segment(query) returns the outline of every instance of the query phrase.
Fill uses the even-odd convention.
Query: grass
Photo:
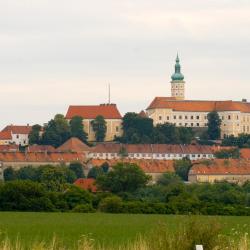
[[[66,248],[75,247],[76,243],[82,235],[87,235],[99,244],[106,246],[116,246],[130,242],[136,238],[140,234],[144,235],[149,232],[160,223],[165,223],[170,230],[174,231],[180,227],[184,220],[189,219],[185,216],[157,215],[114,214],[103,214],[99,213],[89,214],[67,213],[31,213],[9,212],[0,212],[0,231],[3,237],[8,236],[11,242],[15,241],[18,237],[21,243],[26,246],[31,245],[33,241],[41,242],[39,241],[51,242],[54,236],[62,242]],[[200,216],[198,220],[205,221],[213,219],[220,222],[223,228],[223,234],[230,234],[234,228],[236,232],[245,232],[250,234],[250,217],[212,217]]]

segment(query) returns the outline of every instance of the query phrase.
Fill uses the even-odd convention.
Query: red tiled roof
[[[84,106],[69,106],[66,116],[66,119],[71,119],[75,116],[79,116],[83,118],[84,119],[94,119],[99,115],[103,116],[106,119],[121,119],[122,117],[115,104],[100,104],[102,105]]]
[[[185,145],[157,144],[113,144],[101,143],[103,144],[98,144],[96,147],[92,148],[91,152],[98,153],[119,153],[123,147],[126,151],[128,153],[163,153],[184,154],[213,154],[214,150],[214,147],[210,146],[202,145]]]
[[[205,163],[204,161],[194,165],[193,166],[188,174],[191,175],[233,175],[231,174],[239,175],[237,174],[244,175],[250,175],[250,161],[234,159],[229,159],[231,160],[225,159],[215,159]]]
[[[152,102],[147,109],[154,109],[158,108],[171,109],[175,111],[189,111],[196,112],[194,111],[201,112],[222,111],[238,111],[250,113],[250,103],[244,102],[230,101],[232,100],[222,101],[215,101],[183,100],[169,100],[169,98],[165,97],[156,97]]]
[[[243,148],[239,150],[241,151],[240,152],[241,158],[246,159],[250,159],[250,148]]]
[[[100,166],[104,163],[108,163],[111,167],[115,165],[120,162],[128,163],[132,163],[136,164],[146,173],[157,173],[174,172],[174,161],[172,160],[140,160],[132,159],[112,160],[105,160],[93,159],[90,161],[90,165],[99,167]]]
[[[74,183],[74,185],[79,186],[77,187],[81,188],[85,190],[88,190],[92,192],[96,192],[97,190],[97,188],[95,184],[95,179],[91,178],[81,178],[77,179]]]
[[[1,131],[0,134],[0,140],[12,140],[12,138],[11,131]]]
[[[145,111],[143,109],[138,115],[143,118],[147,118],[148,117]]]
[[[8,145],[0,145],[0,152],[18,152],[19,150],[19,146],[15,144],[10,144]]]
[[[32,128],[32,127],[28,125],[24,126],[20,125],[9,125],[5,127],[2,131],[9,131],[13,133],[11,134],[29,134],[31,132]]]
[[[75,137],[73,137],[68,140],[62,145],[56,149],[56,151],[61,152],[86,152],[90,151],[90,149],[87,145],[77,138]]]
[[[62,162],[85,161],[85,156],[84,154],[74,153],[67,153],[51,152],[53,153],[47,152],[48,153],[42,152],[29,152],[25,153],[21,152],[0,152],[0,161],[5,162],[55,162],[53,163]]]
[[[26,150],[28,151],[26,152],[55,152],[56,150],[53,146],[49,145],[31,145],[29,146],[28,146]]]

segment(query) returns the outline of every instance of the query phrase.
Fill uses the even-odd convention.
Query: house
[[[95,179],[91,178],[81,178],[77,179],[74,183],[74,185],[84,190],[87,190],[91,192],[97,192],[97,188],[95,184]]]
[[[93,159],[88,162],[87,167],[90,171],[90,169],[95,166],[98,167],[102,166],[102,164],[107,163],[111,168],[118,163],[122,162],[123,163],[132,163],[138,165],[144,172],[152,177],[152,183],[155,183],[159,178],[161,176],[165,173],[169,172],[170,173],[174,173],[174,162],[171,160],[157,160],[129,159],[115,159],[109,160],[97,159]]]
[[[190,127],[196,130],[201,131],[207,128],[208,122],[208,112],[217,111],[222,122],[221,125],[221,138],[230,135],[238,136],[241,133],[245,133],[250,134],[250,104],[245,98],[241,101],[231,101],[233,100],[219,101],[193,100],[185,100],[185,87],[184,76],[181,72],[179,57],[177,56],[175,67],[175,72],[172,76],[171,87],[171,97],[155,97],[146,110],[147,116],[153,120],[154,125],[166,123],[170,123],[174,124],[178,127]]]
[[[2,133],[5,133],[8,139],[3,143],[1,144],[14,144],[18,145],[25,146],[29,144],[29,140],[28,136],[32,129],[32,127],[28,125],[25,126],[21,125],[9,125],[5,127],[1,132]],[[1,139],[1,133],[0,135],[0,141],[4,142]]]
[[[102,105],[82,106],[69,106],[66,116],[66,120],[70,120],[75,116],[79,116],[83,118],[84,131],[87,133],[88,137],[88,141],[95,141],[95,134],[92,128],[91,123],[97,116],[101,116],[105,119],[107,127],[106,138],[105,136],[105,141],[111,141],[117,136],[121,136],[122,134],[122,117],[116,105],[117,104],[100,104]]]
[[[194,164],[189,172],[188,179],[190,182],[197,183],[202,183],[206,182],[209,183],[213,183],[217,181],[226,181],[234,183],[243,183],[250,180],[250,161],[246,160],[238,159],[214,159],[210,161],[201,161]]]
[[[134,159],[146,159],[151,160],[149,159],[160,160],[174,160],[181,159],[187,156],[190,160],[205,159],[209,159],[214,158],[214,151],[219,149],[217,147],[198,145],[182,145],[160,144],[126,144],[104,143],[99,144],[90,151],[87,158],[100,159],[119,159],[123,158]]]
[[[1,131],[0,134],[0,145],[10,145],[12,142],[12,135],[10,131]]]

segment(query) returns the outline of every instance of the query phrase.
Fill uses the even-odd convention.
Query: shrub
[[[91,204],[83,204],[75,206],[72,210],[72,212],[83,213],[91,213],[95,212],[95,210]]]
[[[99,205],[99,207],[100,211],[110,213],[122,213],[123,211],[123,203],[121,198],[117,196],[110,196],[112,197],[107,197],[102,200]]]

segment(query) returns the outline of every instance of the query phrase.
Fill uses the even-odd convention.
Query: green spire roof
[[[175,72],[171,77],[173,81],[182,81],[184,78],[184,76],[181,72],[181,67],[179,61],[180,61],[177,53],[175,68]]]

